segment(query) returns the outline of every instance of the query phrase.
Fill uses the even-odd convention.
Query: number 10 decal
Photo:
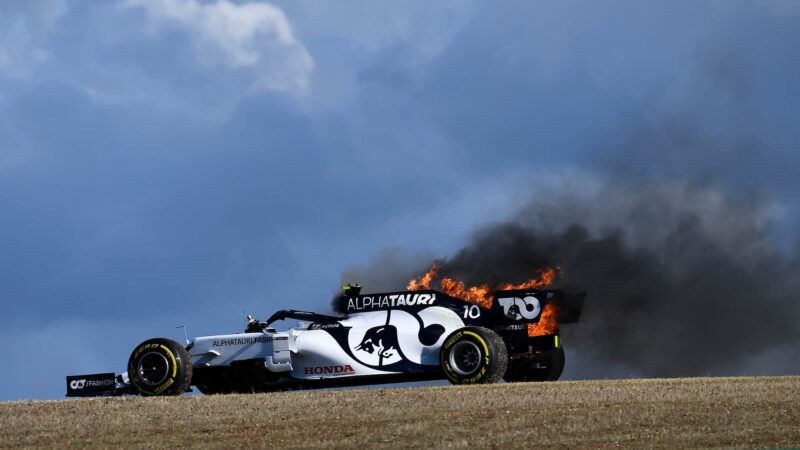
[[[518,320],[524,319],[531,320],[535,319],[541,313],[541,305],[538,299],[533,296],[528,296],[524,298],[513,297],[503,298],[498,298],[498,301],[504,309],[504,313],[509,319]]]
[[[475,319],[479,317],[481,312],[480,313],[480,308],[476,305],[465,305],[464,307],[463,318],[467,319],[468,318]]]

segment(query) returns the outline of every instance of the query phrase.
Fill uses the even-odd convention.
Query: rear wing
[[[558,312],[558,324],[577,323],[581,314],[586,296],[585,292],[570,293],[559,289],[550,289],[544,290],[530,289],[528,290],[499,290],[495,292],[494,297],[493,306],[499,308],[502,299],[511,298],[520,298],[535,297],[542,306],[549,304],[556,305]]]

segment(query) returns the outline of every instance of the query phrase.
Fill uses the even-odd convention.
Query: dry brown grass
[[[39,401],[0,403],[0,447],[122,447],[295,448],[420,448],[443,447],[505,448],[692,447],[745,447],[752,448],[800,446],[800,377],[764,377],[756,378],[711,378],[504,384],[488,386],[452,386],[419,388],[289,392],[269,394],[166,398],[111,398],[62,401]]]

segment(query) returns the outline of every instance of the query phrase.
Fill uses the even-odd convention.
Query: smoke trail
[[[781,206],[754,192],[776,194],[796,190],[796,168],[782,156],[795,150],[775,142],[746,75],[747,69],[734,53],[707,54],[691,87],[687,104],[680,100],[660,110],[657,103],[624,119],[584,166],[587,171],[535,177],[516,217],[477,230],[460,251],[439,261],[441,277],[456,277],[469,285],[523,282],[537,269],[557,265],[564,270],[556,286],[589,293],[580,323],[562,328],[565,340],[578,358],[566,366],[580,368],[571,375],[581,377],[638,375],[655,376],[800,373],[800,249],[788,247],[787,241],[798,238],[791,225],[798,217],[781,217]],[[348,279],[359,279],[369,290],[401,289],[405,281],[426,271],[432,262],[394,257],[390,268],[379,257],[370,267],[348,271]],[[792,196],[782,195],[782,199],[796,206]],[[399,277],[392,287],[386,283]]]
[[[645,184],[625,183],[617,184],[592,181],[580,185],[556,183],[545,189],[512,220],[483,228],[473,235],[467,245],[450,258],[440,260],[442,276],[455,276],[470,284],[524,281],[535,269],[558,265],[565,271],[556,284],[562,288],[589,292],[581,323],[564,328],[565,339],[578,351],[610,366],[624,366],[646,376],[800,372],[798,319],[800,315],[800,271],[796,263],[783,255],[768,231],[775,207],[754,197],[735,196],[708,185],[694,185],[681,180]],[[366,284],[378,273],[387,273],[378,265],[359,274]],[[768,352],[772,357],[759,359],[757,368],[747,362]],[[406,279],[428,268],[420,265],[415,273],[404,272]],[[592,377],[592,368],[585,368],[577,375]],[[399,268],[395,259],[392,269]]]

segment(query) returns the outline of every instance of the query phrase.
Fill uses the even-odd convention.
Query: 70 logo
[[[515,320],[519,320],[523,319],[532,320],[536,318],[541,312],[541,303],[535,296],[527,296],[523,298],[516,297],[500,298],[497,299],[504,310],[504,314],[510,319]]]

